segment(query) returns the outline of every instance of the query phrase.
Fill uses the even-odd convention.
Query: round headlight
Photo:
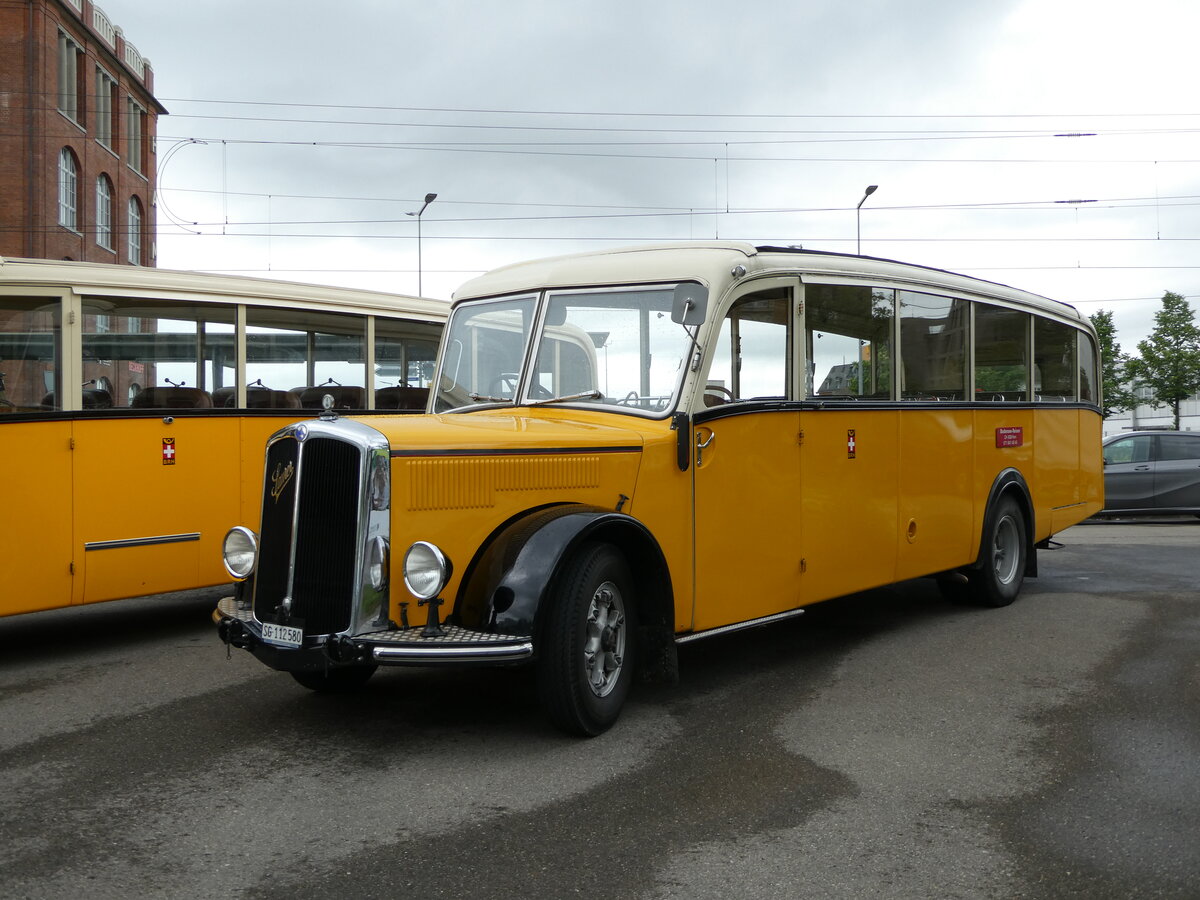
[[[240,580],[248,577],[255,569],[258,551],[258,538],[252,531],[242,526],[233,527],[226,535],[223,544],[223,559],[226,570],[233,577]]]
[[[421,541],[413,544],[406,553],[403,567],[405,584],[412,594],[422,600],[428,600],[436,597],[446,585],[452,570],[451,564],[439,548],[432,544]]]
[[[381,590],[386,586],[388,571],[388,542],[382,537],[378,536],[370,542],[367,551],[367,577],[371,588],[377,591]]]

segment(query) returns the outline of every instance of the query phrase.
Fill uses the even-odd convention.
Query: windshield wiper
[[[598,390],[593,389],[589,391],[575,394],[537,400],[529,405],[533,406],[537,406],[583,399],[603,399],[603,394]]]
[[[488,395],[482,395],[473,393],[469,393],[468,396],[473,402],[479,402],[515,403],[512,398],[495,397]]]

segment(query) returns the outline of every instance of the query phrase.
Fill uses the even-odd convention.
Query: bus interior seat
[[[426,408],[429,392],[428,388],[394,386],[379,389],[375,393],[375,408],[380,409],[415,410],[422,410]]]
[[[710,408],[731,402],[735,399],[731,391],[721,383],[710,383],[706,384],[702,398],[703,405],[707,408]]]
[[[361,386],[343,385],[324,385],[305,388],[299,393],[300,407],[306,409],[323,409],[323,396],[330,395],[333,399],[333,409],[364,409],[364,390]]]
[[[301,409],[300,396],[289,391],[260,388],[250,388],[247,392],[247,408],[256,409]]]
[[[252,385],[247,387],[246,409],[301,409],[299,394],[289,391],[276,390]],[[215,390],[212,395],[214,406],[220,408],[236,408],[236,387],[226,387]]]
[[[82,394],[82,409],[110,409],[114,407],[113,397],[109,391],[101,388],[84,388]],[[58,408],[55,392],[49,392],[42,399],[41,405],[43,409],[57,410]]]
[[[155,386],[145,388],[135,396],[130,404],[131,408],[153,408],[176,409],[211,408],[213,404],[212,397],[205,391],[198,388],[167,386]]]

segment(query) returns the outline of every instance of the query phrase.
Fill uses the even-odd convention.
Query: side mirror
[[[706,317],[708,294],[708,287],[692,282],[685,282],[677,285],[674,289],[673,303],[671,317],[674,322],[687,326],[693,326],[702,324]]]

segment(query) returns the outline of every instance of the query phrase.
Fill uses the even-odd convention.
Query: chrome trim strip
[[[482,448],[441,450],[421,449],[407,449],[391,450],[389,455],[393,458],[471,457],[567,455],[613,453],[642,453],[644,448],[640,445],[619,445],[615,446],[591,446],[535,448],[530,447],[518,448]]]
[[[533,653],[532,641],[521,641],[509,644],[493,645],[429,646],[374,646],[372,652],[373,659],[380,662],[399,661],[415,663],[455,663],[477,661],[516,661],[530,658]]]
[[[691,633],[676,637],[676,644],[683,644],[706,638],[727,634],[773,623],[797,617],[805,613],[805,609],[801,608],[742,622],[710,629],[704,631]]]
[[[137,538],[105,541],[85,542],[84,547],[85,551],[112,549],[200,541],[201,533],[187,533],[185,534],[165,535]]]

